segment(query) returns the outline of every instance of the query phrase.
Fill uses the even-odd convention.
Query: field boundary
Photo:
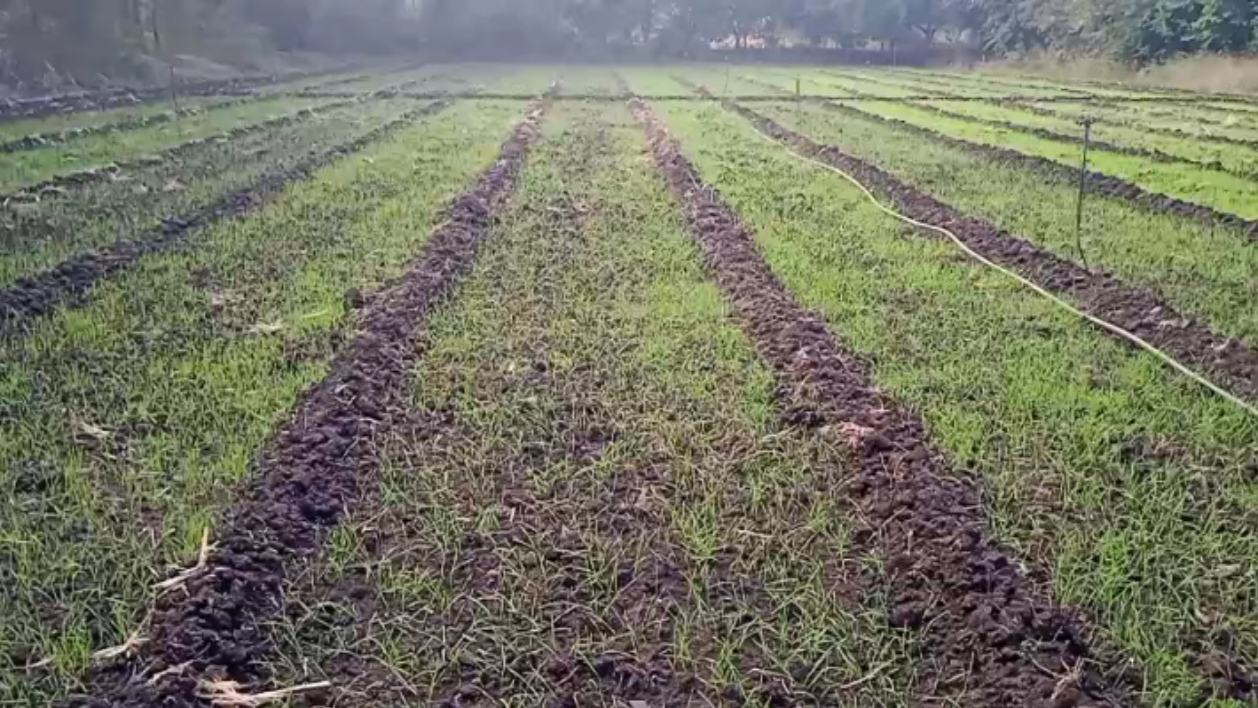
[[[917,632],[922,644],[918,697],[923,700],[951,699],[970,706],[1075,705],[1085,696],[1112,706],[1127,702],[1111,698],[1128,690],[1090,668],[1091,654],[1080,616],[1037,595],[1014,556],[986,536],[978,481],[962,470],[950,469],[927,436],[923,422],[873,387],[866,364],[842,347],[819,316],[804,309],[775,276],[759,252],[752,233],[702,179],[658,118],[639,100],[633,107],[648,136],[657,167],[680,202],[689,228],[742,327],[779,377],[786,422],[829,431],[849,445],[859,478],[847,491],[861,509],[870,529],[864,532],[885,558],[890,626]],[[968,677],[961,688],[949,681],[959,670]],[[1057,675],[1040,667],[1061,668]]]
[[[99,671],[95,681],[114,704],[193,705],[219,682],[236,681],[248,684],[263,680],[257,659],[271,648],[261,619],[281,609],[285,572],[291,562],[317,552],[322,530],[339,522],[359,486],[375,475],[378,465],[370,440],[407,419],[406,384],[412,363],[421,353],[422,325],[474,263],[479,245],[494,224],[494,214],[513,190],[533,144],[538,138],[546,103],[534,104],[511,132],[494,163],[446,208],[447,215],[399,279],[371,298],[356,317],[355,338],[336,356],[325,379],[304,394],[290,422],[266,445],[256,478],[227,518],[211,553],[182,580],[182,591],[158,598],[147,641],[136,658]]]
[[[223,195],[189,213],[163,220],[161,225],[128,239],[115,242],[105,247],[73,256],[47,269],[19,279],[10,287],[0,290],[0,336],[8,336],[29,327],[30,321],[48,312],[61,303],[85,293],[98,282],[134,264],[140,257],[170,248],[191,231],[223,219],[237,217],[264,205],[282,193],[289,184],[305,179],[340,157],[354,153],[425,116],[444,109],[448,104],[435,103],[407,113],[353,140],[316,154],[291,168],[263,174],[253,184]]]

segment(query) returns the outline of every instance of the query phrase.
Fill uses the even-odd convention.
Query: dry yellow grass
[[[1054,79],[1076,81],[1105,81],[1142,86],[1175,88],[1188,90],[1227,93],[1258,93],[1258,56],[1201,55],[1178,58],[1162,64],[1139,69],[1112,59],[1094,56],[1069,56],[1044,52],[1021,60],[993,62],[976,66],[975,70],[1001,74],[1032,74]]]

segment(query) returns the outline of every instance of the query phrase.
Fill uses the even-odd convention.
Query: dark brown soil
[[[532,144],[536,140],[544,107],[533,106],[476,184],[453,201],[419,257],[400,280],[370,299],[357,318],[355,339],[333,361],[330,374],[304,396],[289,424],[266,446],[254,484],[224,522],[206,571],[188,582],[186,588],[160,598],[150,621],[149,640],[136,659],[101,670],[94,678],[94,706],[202,706],[197,696],[199,679],[230,679],[250,685],[265,678],[260,659],[268,652],[271,642],[259,622],[280,610],[286,569],[318,548],[322,531],[338,522],[359,486],[370,482],[378,470],[370,439],[386,433],[395,422],[406,417],[406,382],[410,364],[418,354],[416,342],[431,310],[440,303],[475,260],[478,245],[493,224],[494,212],[512,190]],[[173,671],[150,685],[150,678],[169,668]]]
[[[1008,707],[1128,705],[1124,690],[1093,670],[1088,641],[1076,614],[1039,595],[1023,572],[1021,562],[986,536],[979,481],[963,470],[952,469],[928,439],[922,422],[872,386],[866,365],[840,346],[819,316],[804,309],[776,279],[755,246],[753,236],[680,151],[662,124],[639,102],[633,108],[645,126],[659,168],[684,207],[686,220],[743,328],[780,377],[780,397],[788,421],[840,437],[850,445],[859,474],[847,491],[855,498],[866,526],[856,540],[877,545],[886,561],[887,620],[891,625],[916,632],[922,644],[915,704]]]
[[[160,226],[129,239],[119,241],[97,251],[80,254],[46,270],[20,279],[10,287],[0,290],[0,337],[26,329],[32,321],[62,303],[84,295],[97,282],[131,266],[142,256],[170,248],[181,241],[188,232],[219,220],[240,215],[266,203],[283,192],[288,183],[303,179],[340,157],[352,153],[397,131],[424,115],[440,110],[449,104],[435,103],[406,114],[351,141],[314,155],[295,167],[266,174],[248,188],[226,194],[191,212],[164,220]]]
[[[1009,233],[984,220],[961,214],[954,208],[909,185],[877,167],[847,155],[835,146],[821,145],[743,106],[728,105],[763,131],[800,152],[841,169],[888,198],[902,213],[916,220],[951,230],[970,247],[997,263],[1009,267],[1040,286],[1073,300],[1085,311],[1133,333],[1169,353],[1186,364],[1202,370],[1220,384],[1246,399],[1258,401],[1258,352],[1248,343],[1225,337],[1180,314],[1153,292],[1126,283],[1106,272],[1086,269]]]

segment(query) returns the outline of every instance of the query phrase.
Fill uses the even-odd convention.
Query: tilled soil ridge
[[[338,523],[359,487],[379,471],[371,440],[407,418],[406,382],[427,317],[475,262],[478,246],[492,227],[495,212],[513,190],[532,145],[536,141],[545,106],[534,104],[506,141],[497,159],[468,191],[455,198],[418,258],[397,282],[369,299],[357,318],[355,339],[333,360],[328,377],[304,395],[292,419],[264,450],[256,480],[240,505],[230,511],[204,570],[158,600],[142,651],[134,660],[102,671],[96,678],[99,698],[90,705],[141,706],[203,706],[204,680],[231,680],[249,685],[266,679],[261,660],[272,644],[261,622],[281,609],[286,567],[319,549],[321,530]]]
[[[865,365],[840,346],[819,316],[804,309],[774,276],[755,246],[753,236],[683,155],[658,119],[640,101],[633,106],[647,133],[658,167],[684,207],[686,221],[744,329],[778,374],[786,420],[844,438],[851,448],[858,474],[847,490],[856,500],[869,527],[859,533],[858,542],[874,542],[885,558],[888,623],[917,633],[923,646],[914,703],[921,705],[1011,706],[1079,706],[1126,705],[1115,696],[1122,691],[1091,669],[1088,641],[1076,615],[1034,592],[1017,559],[986,536],[978,479],[950,467],[928,439],[923,423],[872,386]]]
[[[1258,400],[1258,351],[1248,343],[1220,335],[1204,325],[1182,315],[1153,292],[1126,283],[1108,273],[1087,269],[1011,234],[982,219],[964,215],[951,206],[903,182],[878,167],[843,153],[838,147],[818,143],[746,107],[729,102],[728,106],[767,134],[800,153],[836,167],[888,197],[902,213],[918,221],[948,229],[969,246],[996,263],[1010,268],[1046,289],[1069,297],[1087,312],[1116,325],[1175,356],[1180,361],[1207,371],[1217,382],[1249,400]]]
[[[307,178],[340,157],[353,153],[403,128],[423,116],[444,109],[449,103],[435,103],[403,115],[351,141],[314,155],[295,167],[265,174],[250,187],[228,193],[191,212],[167,219],[159,226],[128,239],[115,242],[98,250],[74,256],[48,269],[20,279],[11,286],[0,290],[0,337],[28,328],[32,320],[49,312],[59,304],[86,293],[96,283],[134,264],[140,257],[172,247],[192,230],[228,218],[239,216],[267,203],[282,193],[290,183]]]

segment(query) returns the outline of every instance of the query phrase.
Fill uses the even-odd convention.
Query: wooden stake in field
[[[1076,248],[1082,264],[1086,269],[1088,265],[1082,245],[1081,233],[1084,197],[1086,186],[1088,152],[1090,141],[1090,131],[1095,118],[1091,116],[1084,116],[1081,121],[1084,129],[1082,156],[1076,214],[1076,231],[1075,236]]]
[[[802,96],[801,85],[801,79],[797,76],[795,80],[796,108],[796,120],[798,126],[801,115]]]

